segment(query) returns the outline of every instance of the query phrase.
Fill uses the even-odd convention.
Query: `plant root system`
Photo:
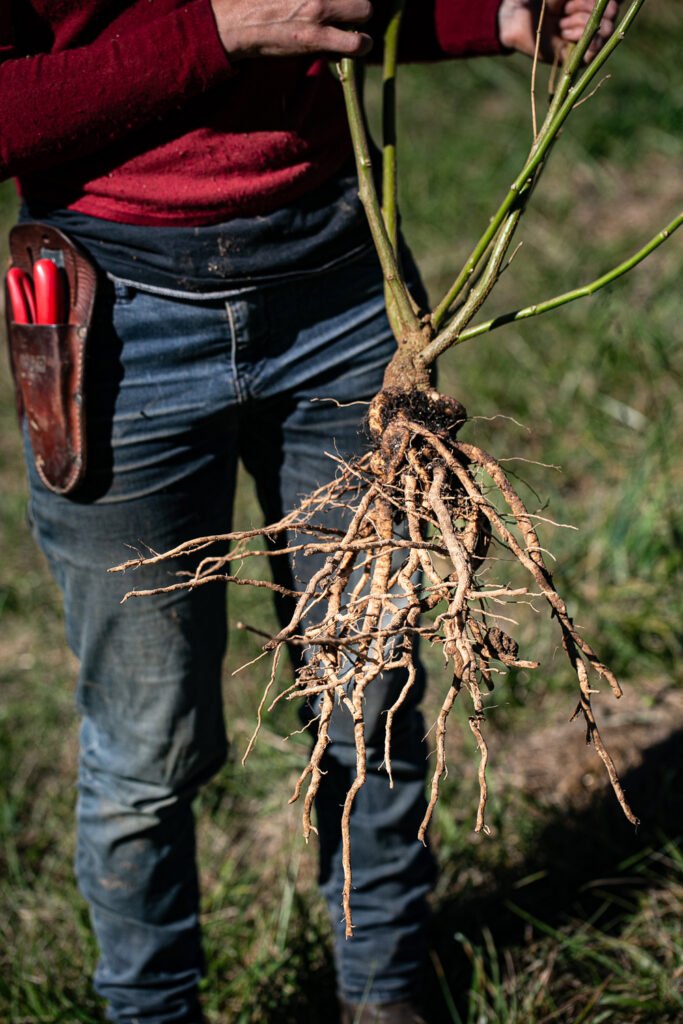
[[[217,579],[271,589],[291,600],[293,611],[286,625],[263,645],[263,653],[275,655],[258,717],[282,700],[316,700],[318,733],[309,759],[296,784],[292,802],[303,794],[303,833],[307,839],[315,829],[312,818],[333,711],[340,704],[352,716],[356,750],[356,773],[342,809],[344,883],[343,904],[348,937],[352,933],[350,819],[354,801],[366,778],[365,691],[381,673],[397,668],[405,671],[405,683],[393,706],[386,709],[384,768],[392,787],[392,729],[395,718],[416,680],[415,650],[417,638],[441,648],[451,676],[435,725],[436,756],[426,813],[418,834],[423,842],[447,770],[446,739],[448,716],[463,690],[470,704],[469,723],[479,754],[479,801],[475,830],[486,833],[487,761],[483,691],[492,691],[498,666],[534,669],[538,663],[520,659],[517,644],[501,627],[492,606],[528,595],[528,591],[485,582],[483,568],[492,543],[502,547],[527,571],[535,595],[544,597],[560,627],[563,648],[577,677],[579,694],[575,715],[583,716],[587,738],[604,763],[617,798],[628,820],[637,825],[598,729],[591,704],[591,673],[606,680],[617,698],[623,693],[617,680],[576,629],[546,567],[533,519],[497,461],[480,448],[457,439],[467,414],[459,403],[432,390],[384,388],[370,405],[368,422],[373,448],[351,463],[340,459],[336,478],[307,497],[294,512],[262,529],[194,540],[161,555],[142,556],[115,568],[119,570],[198,552],[219,541],[233,544],[229,557],[205,557],[188,577],[159,590],[130,592],[134,596],[199,586]],[[316,555],[320,566],[300,590],[229,573],[229,567],[255,557],[274,554],[295,558]],[[278,661],[288,644],[304,651],[294,682],[273,695]],[[334,507],[344,509],[344,529],[318,525]],[[267,538],[270,546],[253,547],[257,538]],[[245,757],[256,739],[257,727]]]

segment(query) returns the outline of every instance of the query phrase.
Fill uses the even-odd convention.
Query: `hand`
[[[560,56],[567,45],[579,40],[595,5],[594,0],[547,0],[541,36],[540,55],[543,60],[552,61],[556,56]],[[542,5],[541,0],[502,0],[499,10],[499,37],[503,45],[531,56],[535,53],[537,28]],[[598,31],[586,54],[586,60],[591,60],[597,53],[605,40],[612,35],[618,10],[617,0],[610,0],[607,6]]]
[[[322,53],[335,56],[358,57],[368,52],[373,42],[367,34],[356,31],[354,27],[367,21],[373,15],[370,0],[211,0],[220,37],[229,56],[234,60],[266,56],[294,56],[315,53]]]

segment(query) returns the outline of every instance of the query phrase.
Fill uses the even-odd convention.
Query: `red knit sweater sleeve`
[[[455,56],[481,56],[503,52],[498,35],[498,12],[501,0],[436,0],[435,16],[436,30],[439,43],[445,53]]]
[[[144,23],[103,33],[91,43],[31,56],[24,56],[15,44],[9,0],[0,0],[0,179],[45,168],[95,152],[185,105],[187,99],[204,91],[233,74],[220,40],[209,0],[191,0],[183,7],[175,7]]]
[[[505,52],[498,38],[498,11],[502,0],[409,0],[405,11],[400,41],[401,58],[410,61],[439,60],[445,56],[460,57],[493,55]],[[377,26],[374,35],[377,40],[381,39],[382,31],[387,19],[387,0],[376,0]],[[371,56],[373,62],[381,59],[381,46],[377,45]]]

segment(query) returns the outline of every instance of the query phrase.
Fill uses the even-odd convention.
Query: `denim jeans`
[[[73,498],[58,497],[43,488],[27,451],[34,531],[64,595],[68,642],[81,662],[77,699],[82,718],[79,775],[77,877],[89,905],[101,953],[94,986],[108,1002],[111,1021],[156,1024],[201,1021],[196,987],[202,973],[192,799],[224,762],[227,748],[220,682],[227,637],[225,591],[222,584],[119,604],[127,589],[165,585],[187,562],[146,568],[133,575],[107,575],[106,569],[128,557],[130,544],[164,550],[192,537],[229,531],[238,458],[254,477],[265,520],[273,521],[297,504],[301,495],[334,475],[334,464],[324,451],[357,452],[364,406],[342,404],[373,397],[394,347],[384,314],[381,284],[374,256],[365,254],[316,276],[243,288],[224,298],[153,294],[119,281],[108,282],[98,306],[88,376],[89,469],[84,487]],[[388,1002],[414,993],[423,956],[427,897],[434,875],[431,854],[415,838],[424,807],[425,754],[418,688],[394,726],[394,790],[381,771],[383,715],[403,681],[395,672],[374,683],[368,697],[368,780],[357,799],[352,819],[354,939],[345,942],[341,920],[340,807],[356,766],[352,732],[340,713],[325,758],[326,775],[317,801],[322,883],[335,930],[340,992],[351,1001]],[[298,581],[314,570],[314,564],[295,567]]]

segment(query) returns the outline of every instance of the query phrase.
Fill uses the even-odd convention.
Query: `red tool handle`
[[[50,259],[39,259],[34,263],[33,274],[36,308],[35,322],[41,324],[60,324],[65,322],[66,314],[62,273],[56,263]]]
[[[22,270],[14,266],[8,270],[6,277],[7,288],[11,308],[12,320],[17,323],[25,324],[36,322],[36,309],[31,278]]]

